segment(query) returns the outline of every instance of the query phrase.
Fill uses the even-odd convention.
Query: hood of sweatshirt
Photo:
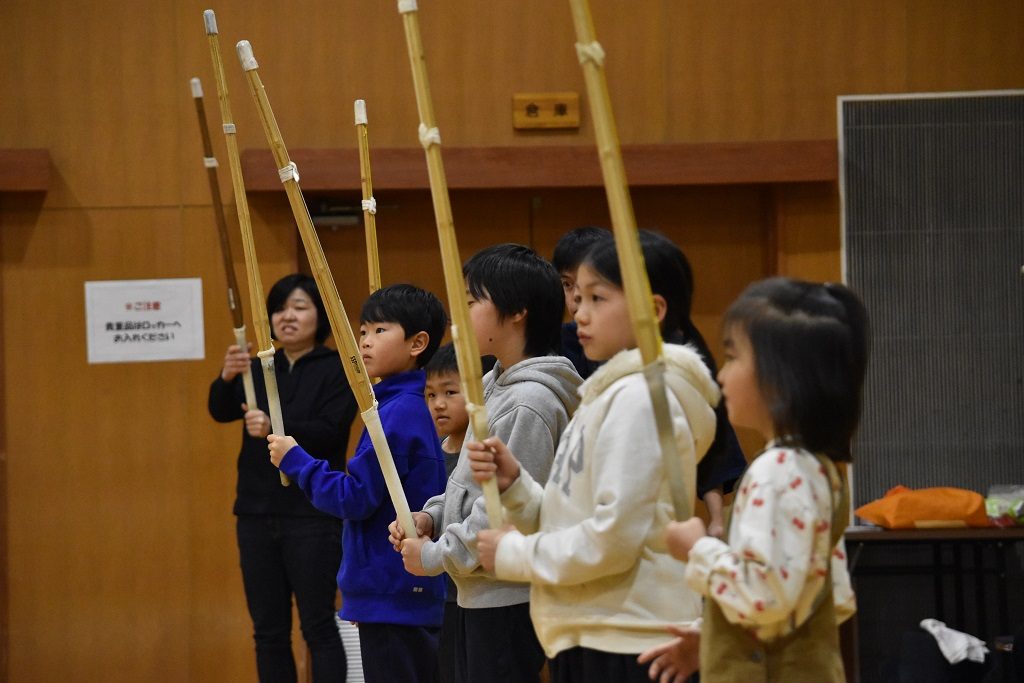
[[[663,351],[665,384],[679,402],[686,415],[697,446],[698,460],[703,457],[715,435],[716,422],[714,413],[705,408],[718,406],[721,395],[720,390],[698,352],[688,345],[663,344]],[[629,349],[620,352],[597,370],[579,389],[583,404],[590,403],[614,382],[630,374],[643,372],[644,368],[639,349]]]
[[[491,371],[485,375],[483,383],[484,387],[485,403],[491,404],[491,396],[507,391],[511,385],[527,382],[534,382],[540,385],[541,394],[547,394],[541,388],[547,389],[565,408],[570,418],[579,404],[578,390],[583,381],[570,361],[562,356],[542,356],[525,359],[505,370],[498,362]],[[550,401],[551,396],[546,396],[543,400]],[[494,419],[498,416],[492,414],[489,418]]]

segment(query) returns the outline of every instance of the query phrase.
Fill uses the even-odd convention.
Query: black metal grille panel
[[[872,349],[861,426],[855,446],[854,496],[858,505],[880,497],[890,486],[957,486],[985,493],[991,483],[1024,483],[1024,255],[1024,93],[971,93],[903,98],[843,98],[839,104],[846,280],[863,297],[872,320]]]

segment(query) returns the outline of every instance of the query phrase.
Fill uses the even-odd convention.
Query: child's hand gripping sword
[[[249,286],[250,306],[259,350],[257,354],[260,360],[266,389],[272,434],[285,435],[285,429],[276,379],[275,353],[266,306],[262,300],[263,290],[253,239],[249,214],[230,103],[219,45],[219,40],[215,15],[212,10],[205,10],[204,20],[217,87],[223,128],[230,167]],[[288,486],[290,482],[286,474],[279,471],[281,485]],[[254,396],[248,403],[249,409],[256,409],[257,405]]]
[[[347,378],[355,396],[381,468],[388,491],[399,521],[407,533],[414,534],[415,527],[405,494],[389,447],[381,425],[375,397],[355,337],[339,295],[299,186],[297,167],[290,159],[258,72],[258,66],[248,40],[237,43],[237,52],[258,110],[261,121],[273,154],[313,273],[325,305]]]
[[[452,320],[451,331],[468,412],[470,416],[474,438],[481,442],[490,435],[482,388],[482,370],[477,342],[470,322],[465,285],[452,217],[446,178],[440,148],[440,135],[435,121],[415,0],[398,0],[398,9],[402,16],[420,120],[419,139],[425,150],[431,191],[440,246],[447,293]],[[502,526],[502,508],[496,480],[491,479],[482,485],[489,524],[493,529]]]
[[[653,304],[653,297],[641,250],[606,79],[603,68],[604,52],[596,38],[588,0],[570,0],[577,39],[576,51],[583,70],[587,90],[592,109],[599,157],[611,216],[624,290],[633,327],[643,361],[662,453],[666,466],[676,520],[684,520],[692,516],[695,493],[695,461],[684,463],[676,446],[665,386],[661,335]]]

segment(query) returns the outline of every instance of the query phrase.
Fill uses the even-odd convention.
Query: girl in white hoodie
[[[595,246],[578,269],[576,318],[580,342],[589,360],[608,360],[581,388],[582,402],[561,439],[548,482],[543,489],[498,438],[467,444],[474,473],[480,480],[496,475],[512,530],[479,531],[477,546],[481,563],[500,578],[531,583],[531,616],[540,641],[551,661],[551,678],[553,682],[598,680],[647,681],[647,669],[636,661],[639,653],[663,641],[666,627],[696,620],[701,609],[699,596],[682,587],[685,568],[668,554],[663,534],[673,515],[667,471],[660,447],[646,382],[624,295],[614,242]],[[692,501],[696,466],[714,437],[719,390],[697,352],[689,347],[665,344],[666,381],[678,455],[683,459]],[[657,234],[643,232],[640,237],[663,337],[679,329],[680,301],[689,295],[672,243]]]

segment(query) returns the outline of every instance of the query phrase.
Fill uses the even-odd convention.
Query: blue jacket
[[[338,584],[342,594],[341,618],[358,622],[436,627],[442,624],[445,589],[445,576],[418,577],[405,572],[401,557],[390,544],[388,526],[396,517],[369,435],[364,429],[353,457],[348,464],[348,474],[332,470],[326,461],[313,459],[299,445],[288,451],[281,463],[281,469],[297,483],[316,508],[344,520],[342,561],[338,576]],[[425,375],[420,369],[387,378],[374,386],[380,419],[411,510],[420,510],[427,499],[444,491],[446,481],[443,452],[424,399]]]

